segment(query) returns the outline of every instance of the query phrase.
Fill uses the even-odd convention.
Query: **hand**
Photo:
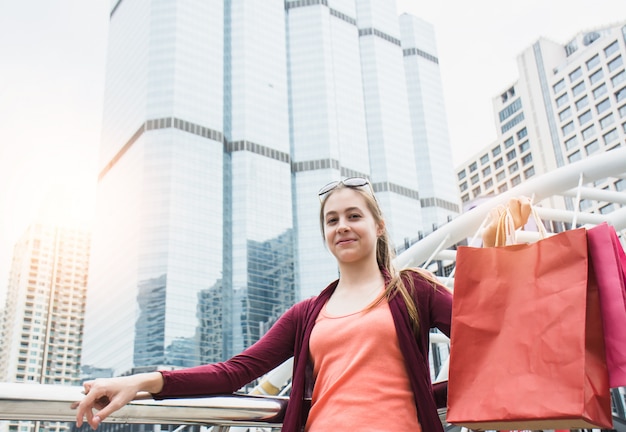
[[[514,228],[518,229],[526,225],[531,211],[531,206],[530,201],[527,197],[521,196],[522,197],[512,198],[508,201],[507,208],[501,205],[489,212],[487,227],[483,230],[482,238],[484,247],[491,247],[495,245],[497,228],[499,223],[500,217],[508,208],[513,220]]]
[[[508,203],[508,207],[513,218],[515,229],[518,229],[525,225],[528,221],[529,216],[531,212],[531,206],[530,201],[527,197],[523,197],[514,198],[510,199]]]
[[[76,420],[77,427],[81,427],[83,423],[83,419],[86,418],[88,424],[95,430],[104,419],[114,412],[125,406],[131,401],[136,398],[138,392],[145,391],[156,393],[161,390],[163,383],[162,377],[160,373],[155,373],[141,374],[115,378],[97,379],[93,381],[88,381],[83,384],[84,388],[85,396],[81,401],[73,404],[72,408],[77,409]]]

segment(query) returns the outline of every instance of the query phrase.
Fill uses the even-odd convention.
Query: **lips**
[[[343,239],[336,242],[336,245],[339,246],[351,243],[356,241],[356,239]]]

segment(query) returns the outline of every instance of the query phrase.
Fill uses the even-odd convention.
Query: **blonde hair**
[[[385,290],[379,301],[385,298],[390,301],[394,296],[399,294],[406,305],[414,334],[418,336],[420,327],[419,316],[416,301],[412,295],[415,290],[414,280],[408,273],[416,273],[436,289],[442,287],[448,289],[431,272],[416,267],[404,269],[398,272],[392,263],[396,253],[392,247],[388,232],[384,223],[384,218],[379,205],[375,198],[367,187],[350,187],[340,183],[334,189],[327,193],[320,207],[320,229],[324,238],[324,210],[326,201],[336,190],[348,187],[361,195],[365,200],[367,206],[377,224],[383,227],[383,232],[378,238],[376,248],[376,258],[379,268],[387,272],[390,278]]]

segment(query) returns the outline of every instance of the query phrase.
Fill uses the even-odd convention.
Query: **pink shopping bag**
[[[597,280],[604,334],[607,366],[609,377],[609,384],[611,388],[626,386],[626,330],[626,279],[626,256],[613,227],[605,223],[592,228],[587,231],[589,253]]]

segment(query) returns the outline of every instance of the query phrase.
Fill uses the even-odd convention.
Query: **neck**
[[[340,265],[340,277],[338,287],[341,290],[347,290],[367,288],[372,285],[378,285],[382,286],[384,282],[384,278],[377,264],[366,263],[368,265]]]

